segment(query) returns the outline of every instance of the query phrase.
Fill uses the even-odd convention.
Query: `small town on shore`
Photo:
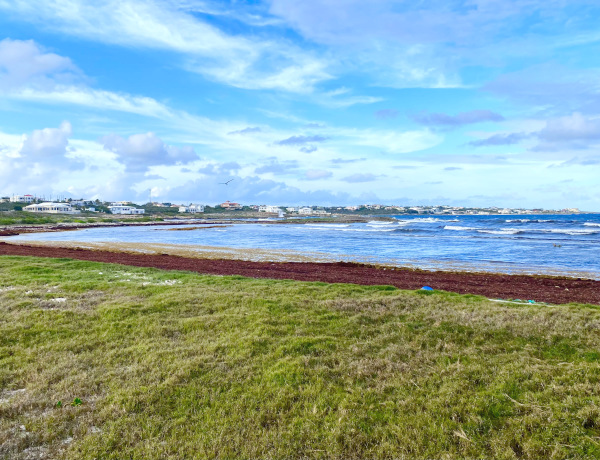
[[[334,214],[383,214],[466,215],[513,215],[544,214],[575,214],[586,213],[576,208],[551,209],[533,208],[535,209],[499,207],[494,206],[486,208],[442,205],[403,206],[396,205],[366,204],[347,206],[298,206],[242,204],[235,202],[227,201],[212,206],[203,204],[179,204],[167,202],[148,202],[144,204],[138,204],[128,201],[109,202],[100,200],[63,198],[51,201],[29,194],[0,197],[0,211],[18,211],[38,213],[61,214],[99,213],[125,215],[163,214],[176,215],[185,215],[203,213],[244,212],[256,212],[283,217],[291,215],[306,216],[326,216]]]

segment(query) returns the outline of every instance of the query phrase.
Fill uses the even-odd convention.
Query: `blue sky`
[[[228,200],[251,204],[342,204],[379,203],[600,209],[600,4],[596,1],[532,0],[434,0],[421,2],[385,0],[160,1],[0,0],[0,193],[146,201],[150,193],[160,201],[214,203]],[[234,178],[228,186],[218,184]]]

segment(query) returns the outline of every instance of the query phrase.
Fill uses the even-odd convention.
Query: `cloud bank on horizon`
[[[149,190],[162,201],[216,203],[227,200],[257,204],[338,204],[381,203],[600,209],[600,59],[599,4],[591,0],[465,0],[410,2],[403,0],[335,0],[331,1],[135,0],[0,0],[0,194],[66,195],[93,199],[145,201]],[[219,184],[235,177],[226,188]]]

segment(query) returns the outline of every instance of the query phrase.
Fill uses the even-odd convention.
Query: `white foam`
[[[528,232],[535,233],[550,233],[559,234],[574,235],[572,236],[579,235],[584,235],[595,234],[600,233],[600,229],[598,230],[594,230],[572,229],[551,229],[545,228],[547,229],[533,229]]]
[[[554,233],[572,235],[584,235],[595,234],[600,233],[600,230],[583,230],[573,229],[569,230],[555,229],[550,229],[550,233]]]
[[[518,233],[522,230],[514,229],[506,229],[502,230],[477,230],[479,234],[480,233],[495,234],[504,235],[513,235]]]
[[[445,222],[445,220],[437,218],[429,217],[427,218],[419,218],[409,219],[405,221],[408,222],[413,222],[426,223]]]
[[[383,226],[396,225],[396,223],[395,222],[379,221],[370,221],[366,224],[369,226]]]
[[[582,225],[586,226],[593,227],[600,227],[600,223],[586,222]]]
[[[314,223],[316,224],[306,224],[308,227],[313,228],[327,229],[346,228],[351,226],[348,224],[318,224]]]
[[[373,228],[367,229],[353,228],[349,228],[347,229],[340,229],[341,231],[350,232],[368,232],[372,233],[383,232],[392,232],[396,230],[395,228]]]
[[[446,230],[463,231],[480,230],[479,228],[469,227],[457,226],[451,225],[448,225],[444,226],[445,231]]]
[[[393,226],[397,226],[398,224],[399,223],[391,222],[370,222],[365,226],[373,228],[383,228]]]

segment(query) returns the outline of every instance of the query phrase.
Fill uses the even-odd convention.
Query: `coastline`
[[[495,299],[518,299],[557,304],[574,302],[600,305],[600,280],[556,276],[466,272],[462,271],[436,271],[345,262],[285,261],[278,261],[273,258],[260,261],[246,260],[242,257],[246,251],[229,248],[213,248],[220,250],[212,252],[212,257],[181,255],[162,253],[126,252],[113,243],[107,243],[104,249],[41,244],[35,245],[0,242],[0,255],[63,258],[67,258],[170,270],[181,270],[213,275],[239,275],[249,277],[366,285],[391,285],[400,289],[415,290],[427,285],[435,289],[464,294],[480,295]],[[273,256],[273,251],[268,251],[269,255]]]
[[[12,224],[0,226],[0,236],[14,236],[26,233],[40,233],[70,231],[91,228],[120,227],[196,225],[202,226],[217,225],[248,224],[258,223],[263,224],[295,224],[318,223],[356,223],[367,222],[371,220],[385,221],[392,220],[384,216],[351,216],[329,217],[309,219],[268,220],[274,216],[260,216],[251,218],[215,217],[189,218],[158,221],[130,221],[124,220],[113,222],[61,222],[41,224]]]
[[[225,219],[210,221],[190,219],[185,220],[169,221],[153,221],[131,222],[122,221],[116,222],[100,222],[78,223],[67,222],[43,224],[16,224],[0,226],[0,237],[5,236],[15,236],[26,233],[39,233],[54,232],[71,231],[92,228],[119,227],[152,226],[193,225],[191,224],[204,225],[232,224],[231,220]]]

